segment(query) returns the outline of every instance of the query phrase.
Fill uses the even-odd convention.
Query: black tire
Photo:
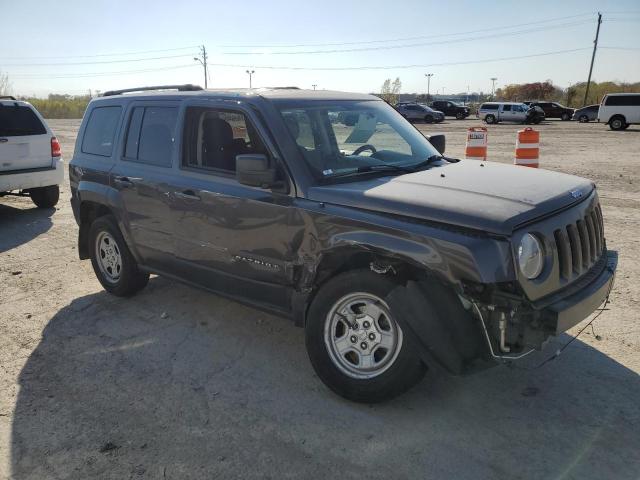
[[[533,120],[534,125],[535,124],[540,124],[542,120],[541,118],[537,117]]]
[[[625,127],[624,125],[623,130],[627,130],[625,129],[629,128],[630,124],[629,123],[625,123]]]
[[[569,113],[565,112],[561,114],[561,119],[562,121],[566,121],[570,120],[571,116]]]
[[[579,116],[578,121],[581,123],[587,123],[589,122],[589,118],[588,115],[584,114]]]
[[[496,123],[496,120],[494,115],[488,114],[490,115],[486,115],[485,120],[486,123],[488,124],[492,124]]]
[[[462,120],[466,117],[464,113],[459,113],[461,112],[455,114],[457,115],[455,116],[457,120]]]
[[[624,129],[626,124],[626,120],[623,116],[619,115],[615,115],[617,116],[612,117],[609,122],[610,129],[615,131],[622,130]]]
[[[434,120],[432,115],[426,115],[424,118],[424,122],[427,123],[433,123]]]
[[[115,295],[124,297],[133,295],[139,291],[147,285],[149,278],[149,274],[139,270],[136,262],[127,246],[125,241],[118,227],[116,219],[111,215],[105,215],[94,220],[90,227],[88,239],[92,265],[96,276],[106,291]],[[110,279],[105,272],[102,271],[98,258],[99,252],[99,248],[97,244],[98,237],[106,234],[115,241],[115,246],[121,259],[121,266],[117,272],[118,278],[115,280]]]
[[[57,185],[35,188],[29,190],[30,197],[34,204],[39,208],[52,208],[58,203],[59,199],[59,186]]]
[[[305,338],[307,350],[310,360],[318,376],[329,388],[342,397],[356,402],[373,403],[384,401],[403,393],[419,382],[424,375],[426,369],[409,338],[405,338],[399,343],[398,349],[383,371],[370,378],[355,378],[343,372],[330,352],[325,335],[325,324],[331,321],[329,315],[334,306],[348,295],[356,292],[368,294],[384,299],[398,285],[389,276],[376,274],[368,270],[363,269],[343,273],[333,278],[323,285],[315,297],[309,309],[305,329]],[[410,333],[399,330],[405,337]],[[349,330],[344,335],[350,335]]]

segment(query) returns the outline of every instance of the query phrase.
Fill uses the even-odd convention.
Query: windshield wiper
[[[460,161],[459,159],[450,158],[440,155],[432,155],[423,161],[411,166],[410,169],[413,172],[418,171],[418,170],[427,166],[439,160],[443,160],[452,163],[456,163]]]
[[[329,175],[324,178],[335,178],[348,176],[352,175],[356,175],[361,173],[378,172],[395,172],[412,173],[414,172],[413,168],[406,167],[393,164],[382,163],[378,164],[361,166],[349,171]]]

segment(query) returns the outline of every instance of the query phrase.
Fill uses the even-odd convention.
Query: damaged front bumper
[[[482,325],[491,355],[494,359],[518,359],[533,350],[541,350],[549,337],[559,335],[584,320],[601,306],[608,297],[614,283],[618,257],[616,251],[606,251],[601,260],[588,274],[570,286],[539,301],[531,303],[523,301],[515,296],[497,292],[492,297],[491,302],[471,300],[476,314]]]

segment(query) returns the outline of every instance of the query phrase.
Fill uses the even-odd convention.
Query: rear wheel
[[[494,124],[496,121],[495,116],[490,114],[485,117],[485,122],[488,124]]]
[[[320,290],[311,304],[305,328],[306,345],[310,360],[320,379],[334,392],[352,401],[371,403],[387,400],[404,392],[417,383],[424,376],[425,368],[410,341],[406,338],[394,314],[385,301],[385,297],[398,285],[389,278],[366,270],[357,270],[339,275],[327,282]]]
[[[92,265],[95,273],[102,286],[109,292],[117,296],[131,296],[146,286],[150,275],[139,270],[136,262],[128,248],[113,216],[107,215],[98,218],[91,224],[89,235],[90,248]]]
[[[35,188],[29,190],[30,197],[35,205],[39,208],[51,208],[57,204],[59,200],[59,186],[57,185]]]
[[[625,128],[626,122],[624,117],[619,115],[617,115],[610,119],[609,124],[611,130],[621,130]]]
[[[588,123],[589,121],[589,117],[586,115],[584,114],[579,116],[578,121],[581,123]]]

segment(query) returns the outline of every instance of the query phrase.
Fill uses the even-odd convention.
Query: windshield
[[[426,138],[389,105],[381,101],[339,101],[323,102],[317,101],[299,102],[292,104],[280,103],[279,108],[290,133],[296,142],[302,155],[316,177],[321,179],[361,172],[373,166],[381,166],[380,171],[397,167],[411,167],[439,154]]]

